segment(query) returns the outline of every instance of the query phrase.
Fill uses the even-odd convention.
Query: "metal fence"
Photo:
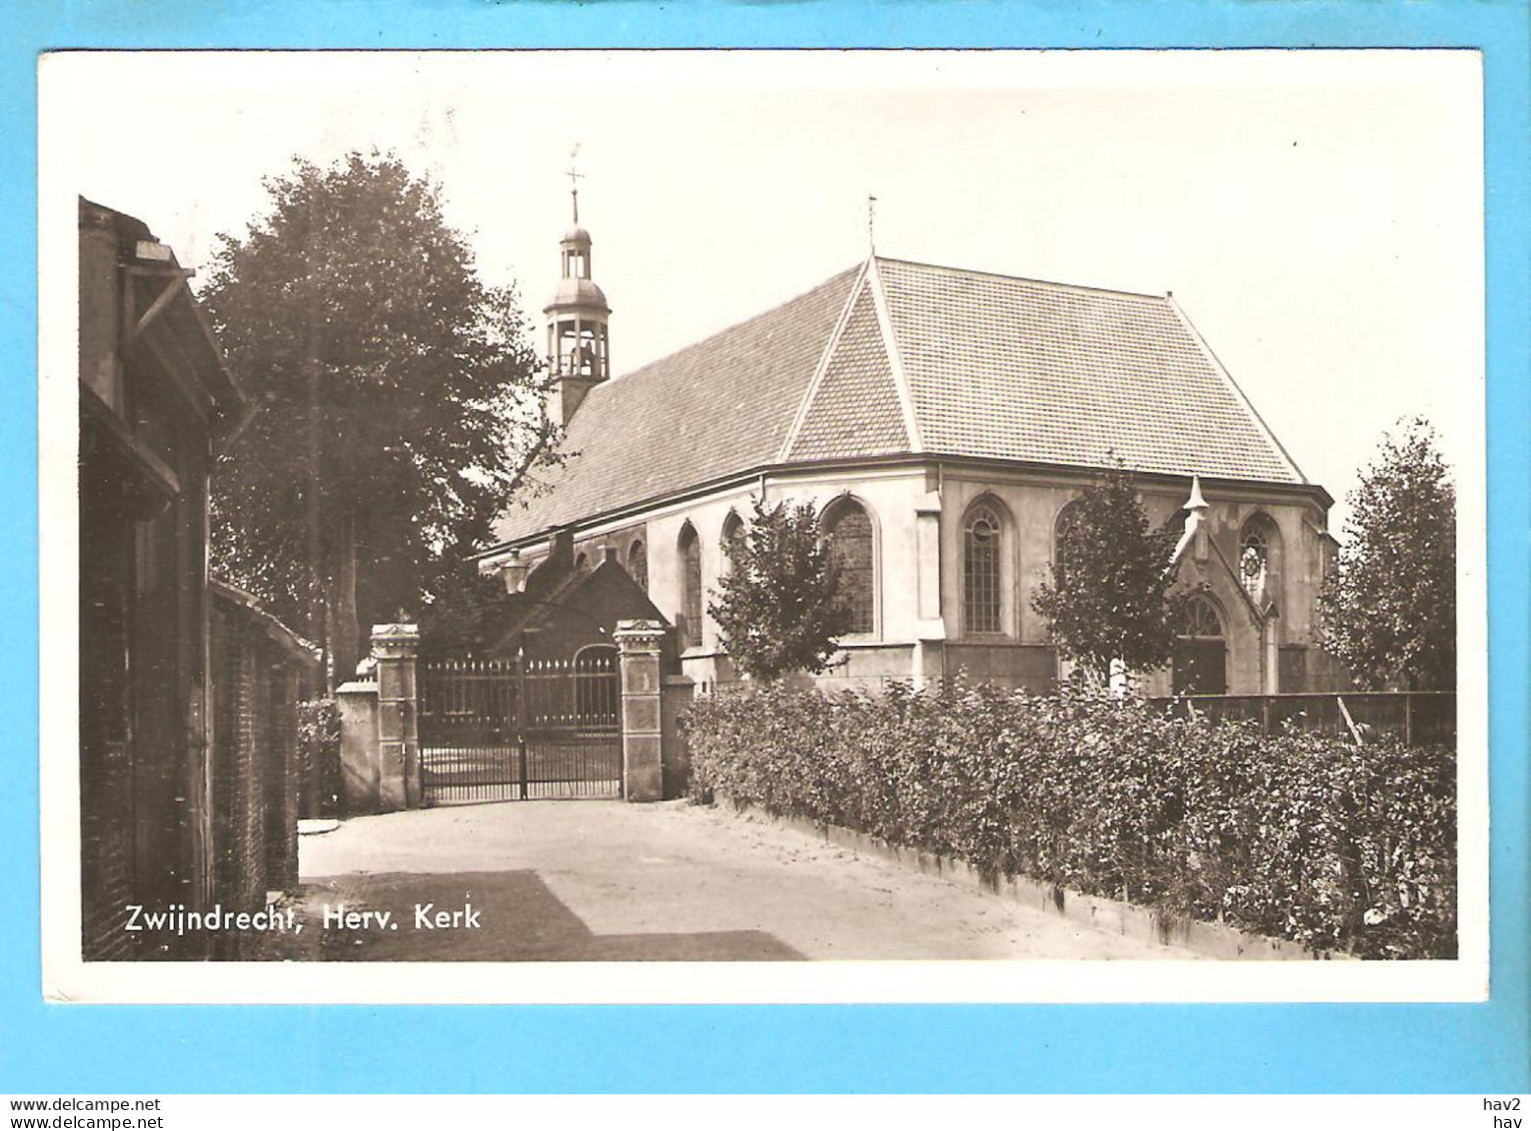
[[[1193,717],[1210,721],[1258,721],[1264,734],[1280,734],[1287,727],[1365,742],[1373,736],[1392,735],[1411,745],[1456,743],[1456,696],[1454,692],[1351,692],[1340,694],[1203,695],[1152,698],[1148,700],[1182,717]]]
[[[427,801],[446,801],[618,797],[621,793],[620,679],[615,649],[588,650],[573,659],[530,660],[426,659],[420,666],[419,726],[423,791]]]

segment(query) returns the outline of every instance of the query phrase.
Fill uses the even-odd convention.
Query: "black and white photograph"
[[[87,1001],[746,1001],[1479,1000],[1488,992],[1482,83],[1478,55],[1463,51],[983,51],[56,52],[40,63],[44,991]]]

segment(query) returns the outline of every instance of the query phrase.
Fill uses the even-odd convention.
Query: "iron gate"
[[[620,797],[622,763],[618,653],[614,647],[598,646],[583,649],[573,660],[437,658],[420,662],[418,719],[422,785],[425,802]]]

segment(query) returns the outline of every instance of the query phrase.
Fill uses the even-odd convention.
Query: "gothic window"
[[[1079,513],[1080,501],[1076,499],[1065,505],[1060,511],[1055,522],[1053,568],[1055,582],[1062,581],[1066,574],[1066,548],[1069,530]]]
[[[856,502],[846,499],[836,505],[827,521],[826,534],[839,567],[841,592],[846,595],[851,611],[850,633],[868,634],[874,632],[875,591],[873,529],[866,511]]]
[[[648,577],[646,549],[643,539],[635,539],[629,548],[627,570],[629,574],[640,589],[647,590]]]
[[[1181,615],[1180,635],[1189,637],[1210,638],[1221,638],[1223,634],[1221,620],[1216,609],[1208,599],[1199,595],[1194,595],[1186,602]]]
[[[1269,558],[1268,546],[1264,537],[1258,530],[1251,530],[1245,534],[1242,540],[1240,559],[1240,575],[1243,585],[1253,595],[1257,595],[1263,588],[1266,577]]]
[[[963,626],[966,633],[998,633],[1002,631],[1001,616],[1001,523],[994,510],[984,504],[971,510],[964,528],[964,553],[963,570],[964,600]]]
[[[681,618],[681,629],[683,646],[688,648],[699,647],[702,642],[702,591],[700,542],[694,528],[688,523],[683,527],[678,544],[679,556],[681,560],[682,599]]]
[[[1257,607],[1265,608],[1278,594],[1280,543],[1279,531],[1267,515],[1257,514],[1244,524],[1240,537],[1238,572],[1240,582]]]
[[[723,568],[725,572],[731,572],[735,558],[737,546],[743,535],[744,523],[737,514],[731,511],[724,522],[721,534],[721,545],[723,556]]]

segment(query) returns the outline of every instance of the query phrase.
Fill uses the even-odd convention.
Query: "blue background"
[[[1528,436],[1528,313],[1531,309],[1527,2],[1308,3],[1044,3],[767,5],[501,4],[459,0],[280,3],[26,0],[9,6],[0,84],[5,210],[13,229],[0,270],[0,349],[10,363],[0,384],[0,447],[7,459],[0,523],[11,564],[0,576],[0,613],[11,628],[0,666],[10,697],[0,793],[0,1092],[477,1091],[1208,1091],[1531,1092],[1527,838]],[[1394,46],[1483,48],[1486,92],[1489,557],[1492,839],[1492,1001],[1477,1005],[790,1007],[45,1007],[39,994],[38,907],[35,287],[36,53],[58,47],[483,47],[927,46],[960,47]],[[177,160],[197,160],[194,140],[170,140],[160,123],[126,123]]]

